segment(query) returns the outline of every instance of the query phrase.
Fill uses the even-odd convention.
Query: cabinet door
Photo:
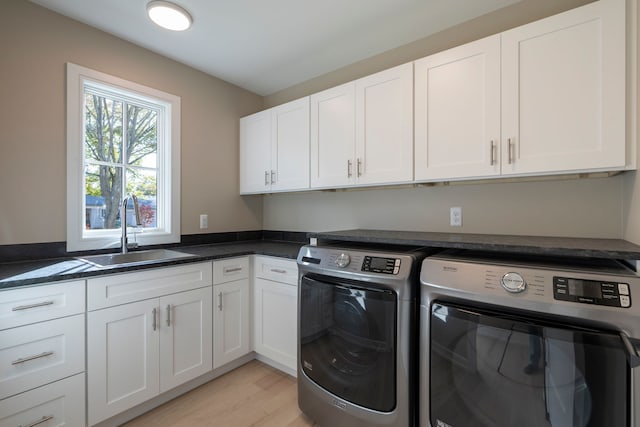
[[[426,57],[415,62],[415,180],[450,179],[499,175],[500,171],[499,149],[500,137],[500,36],[496,35]]]
[[[603,0],[502,33],[502,108],[503,116],[502,127],[502,174],[546,173],[605,168],[621,168],[625,166],[625,2],[621,0]]]
[[[87,316],[87,367],[88,389],[88,423],[92,425],[137,405],[159,394],[159,382],[158,369],[159,363],[158,298],[89,312]]]
[[[271,191],[309,189],[309,96],[272,108],[271,148]]]
[[[359,184],[383,184],[413,181],[413,63],[409,63],[360,79],[356,81],[356,156],[355,173]]]
[[[249,323],[250,319],[249,292],[249,279],[243,279],[215,286],[214,291],[215,304],[214,311],[214,325],[213,344],[214,348],[213,361],[213,367],[217,368],[248,353],[250,341],[249,334],[250,330]]]
[[[271,110],[266,110],[240,119],[240,194],[261,193],[270,191],[271,185]]]
[[[160,298],[160,320],[158,325],[160,333],[160,391],[164,392],[176,386],[206,373],[212,369],[212,287],[207,287],[175,294]]]
[[[256,278],[254,285],[255,302],[254,307],[254,322],[255,348],[256,352],[284,365],[292,370],[296,370],[297,356],[297,287],[267,280]]]
[[[354,166],[355,158],[355,83],[351,82],[334,88],[329,89],[311,96],[311,152],[310,156],[311,188],[332,188],[355,184]]]

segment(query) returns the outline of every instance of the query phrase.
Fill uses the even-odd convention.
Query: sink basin
[[[189,257],[193,257],[194,255],[167,249],[152,250],[129,252],[125,254],[124,253],[95,255],[82,257],[78,257],[77,259],[95,266],[104,268],[149,264],[162,262]]]

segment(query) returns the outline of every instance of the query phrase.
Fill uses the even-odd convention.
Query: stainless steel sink
[[[80,260],[98,267],[106,268],[110,267],[113,268],[117,267],[157,263],[195,256],[190,254],[166,249],[159,249],[155,250],[149,250],[124,253],[95,255],[76,258]]]

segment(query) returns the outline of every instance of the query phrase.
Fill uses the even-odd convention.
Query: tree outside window
[[[156,223],[158,132],[158,110],[139,105],[125,99],[120,99],[113,94],[104,94],[86,87],[84,105],[84,157],[85,201],[89,195],[102,202],[102,220],[92,220],[97,217],[87,213],[85,229],[120,229],[120,204],[127,193],[135,194],[139,199],[143,227],[154,228]],[[92,206],[86,203],[86,210],[96,209],[97,202]],[[133,215],[132,211],[127,215]]]

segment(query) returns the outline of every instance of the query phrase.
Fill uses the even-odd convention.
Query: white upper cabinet
[[[460,46],[338,86],[310,96],[309,123],[301,100],[241,119],[241,194],[397,184],[413,182],[477,179],[505,176],[531,176],[635,169],[635,118],[627,106],[634,107],[635,93],[626,90],[634,65],[627,58],[626,0],[599,0],[587,5]],[[309,125],[309,152],[298,142],[306,132]]]
[[[413,181],[413,64],[409,63],[315,94],[311,96],[311,188],[332,188],[350,186],[399,183]]]
[[[240,194],[263,193],[291,190],[301,190],[309,188],[309,97],[305,97],[240,119]]]
[[[496,35],[429,56],[415,62],[415,179],[420,181],[492,176],[500,174],[499,148],[500,140],[500,35]]]
[[[415,63],[415,171],[417,181],[465,179],[505,175],[519,175],[523,176],[626,169],[627,165],[625,119],[625,87],[626,83],[625,44],[625,0],[602,0],[588,5],[424,58]]]
[[[309,96],[280,106],[272,108],[271,169],[271,191],[277,191],[303,189],[309,189]]]
[[[409,63],[356,80],[356,148],[355,173],[358,184],[370,185],[409,182],[413,180],[413,63]]]
[[[272,123],[270,110],[266,110],[240,119],[240,194],[266,192],[270,190],[271,170],[271,129]]]
[[[310,142],[311,150],[311,162],[310,167],[312,188],[329,188],[340,187],[354,184],[353,165],[355,154],[355,83],[351,82],[324,91],[311,96],[311,138]]]
[[[625,0],[603,0],[502,33],[502,175],[537,174],[575,171],[623,169],[626,165],[625,118],[625,27]]]

